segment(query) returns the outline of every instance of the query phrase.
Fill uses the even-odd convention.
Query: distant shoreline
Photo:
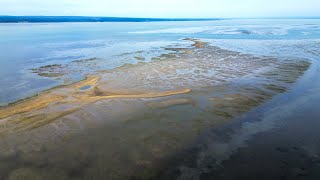
[[[80,16],[0,16],[0,23],[49,23],[70,22],[156,22],[177,21],[207,21],[224,20],[221,18],[141,18],[119,17],[100,17]]]

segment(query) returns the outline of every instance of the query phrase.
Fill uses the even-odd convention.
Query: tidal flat
[[[161,48],[171,52],[151,57],[151,62],[139,62],[135,64],[125,64],[113,69],[102,70],[86,75],[86,79],[73,83],[64,85],[44,91],[33,97],[0,108],[0,114],[0,161],[0,179],[136,179],[147,179],[158,178],[163,167],[170,167],[172,158],[209,129],[230,122],[278,95],[287,91],[293,83],[301,77],[310,66],[310,61],[303,58],[294,58],[259,55],[230,50],[215,46],[203,40],[191,38],[184,38],[179,41],[189,45],[182,47],[166,46]],[[70,73],[66,70],[69,65],[56,64],[51,66],[47,65],[31,70],[36,74],[50,78],[62,78]],[[80,66],[97,65],[99,58],[91,58],[71,62]],[[138,61],[147,59],[139,56]],[[140,52],[134,52],[134,56]]]

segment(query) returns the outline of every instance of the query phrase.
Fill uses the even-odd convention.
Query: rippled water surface
[[[183,45],[181,38],[191,37],[217,39],[239,39],[243,40],[247,39],[264,40],[291,40],[290,42],[297,40],[317,39],[319,36],[319,24],[318,20],[310,20],[306,19],[294,20],[256,20],[228,20],[201,22],[160,22],[138,23],[67,23],[45,24],[0,24],[0,46],[1,50],[0,59],[0,71],[1,75],[0,86],[0,104],[4,105],[22,98],[33,95],[40,91],[60,84],[82,79],[84,74],[98,70],[115,68],[127,63],[136,63],[140,61],[150,61],[152,57],[161,55],[164,51],[161,47],[180,44],[179,46]],[[48,75],[52,78],[47,78],[45,72],[40,77],[32,69],[48,65],[54,65],[58,64],[64,68],[61,73]],[[87,58],[100,63],[97,64],[91,63],[87,66],[78,66],[78,62],[84,62]],[[70,75],[62,78],[61,75],[66,73],[67,70]],[[261,43],[252,44],[253,45],[258,47]],[[241,41],[236,40],[236,44]],[[234,43],[229,43],[229,45],[234,45]]]
[[[319,86],[319,75],[320,21],[316,19],[262,20],[247,20],[243,19],[200,22],[101,23],[16,24],[0,24],[0,48],[4,51],[0,55],[0,103],[4,105],[36,94],[51,87],[62,85],[25,100],[0,109],[0,179],[128,179],[132,178],[143,179],[182,179],[233,178],[219,168],[240,149],[247,146],[247,141],[256,134],[269,131],[277,127],[278,119],[293,116],[299,106],[309,107],[304,111],[316,113]],[[230,163],[225,166],[232,167],[240,163]],[[86,77],[86,80],[71,84]],[[318,115],[310,113],[310,118]],[[279,152],[283,151],[281,146]]]

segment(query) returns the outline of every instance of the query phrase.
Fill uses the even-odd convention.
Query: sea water
[[[4,105],[36,94],[46,89],[59,85],[76,81],[83,79],[85,74],[92,73],[102,69],[112,69],[128,63],[136,64],[138,60],[133,56],[122,56],[128,53],[142,52],[140,61],[148,62],[154,57],[163,53],[162,47],[186,43],[181,41],[182,38],[196,38],[207,39],[214,45],[219,45],[239,51],[280,56],[287,56],[291,54],[306,57],[292,48],[302,44],[306,48],[315,48],[313,44],[317,44],[320,33],[320,21],[316,19],[236,19],[232,20],[225,20],[198,22],[143,22],[95,23],[34,23],[0,24],[0,33],[0,104]],[[76,60],[83,60],[95,58],[99,59],[99,66],[92,67],[76,66],[67,69],[69,72],[67,77],[44,77],[34,73],[32,69],[48,65],[67,64]],[[285,48],[286,52],[282,53]],[[277,48],[273,47],[277,44]]]
[[[106,99],[89,104],[75,103],[77,99],[68,104],[63,101],[42,109],[6,118],[0,122],[1,143],[0,156],[0,178],[17,178],[21,177],[55,179],[100,179],[120,179],[132,177],[143,178],[157,177],[157,172],[169,170],[167,179],[192,177],[197,180],[202,174],[208,174],[240,149],[247,146],[247,141],[259,133],[268,132],[286,122],[288,128],[292,121],[301,123],[295,129],[307,127],[317,122],[320,83],[319,78],[319,33],[320,21],[316,19],[237,19],[229,20],[198,22],[98,23],[17,24],[1,24],[1,77],[1,103],[4,104],[33,95],[46,89],[62,84],[67,84],[83,79],[86,74],[102,75],[98,89],[83,85],[75,95],[97,90],[96,97],[109,94],[107,90],[119,90],[123,93],[181,89],[190,88],[191,92],[174,96],[158,98]],[[318,142],[312,140],[308,147],[317,152]],[[196,40],[209,43],[200,48],[193,44]],[[59,113],[77,107],[77,112],[71,111],[61,118]],[[317,139],[317,126],[307,130],[314,132],[313,139]],[[233,128],[215,131],[210,130],[229,125]],[[309,142],[308,134],[300,136],[305,142]],[[187,154],[181,153],[181,149],[187,149]],[[287,138],[295,137],[296,131]],[[53,121],[51,117],[60,117]]]

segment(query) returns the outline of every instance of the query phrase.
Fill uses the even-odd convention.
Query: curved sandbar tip
[[[83,80],[72,85],[74,88],[79,89],[84,86],[92,86],[92,87],[96,85],[101,78],[100,76],[88,75],[87,75],[85,80]]]
[[[206,44],[207,45],[209,43],[201,41],[200,40],[192,38],[184,38],[186,39],[182,39],[186,41],[191,41],[195,43],[192,45],[192,46],[196,48],[204,48]]]

